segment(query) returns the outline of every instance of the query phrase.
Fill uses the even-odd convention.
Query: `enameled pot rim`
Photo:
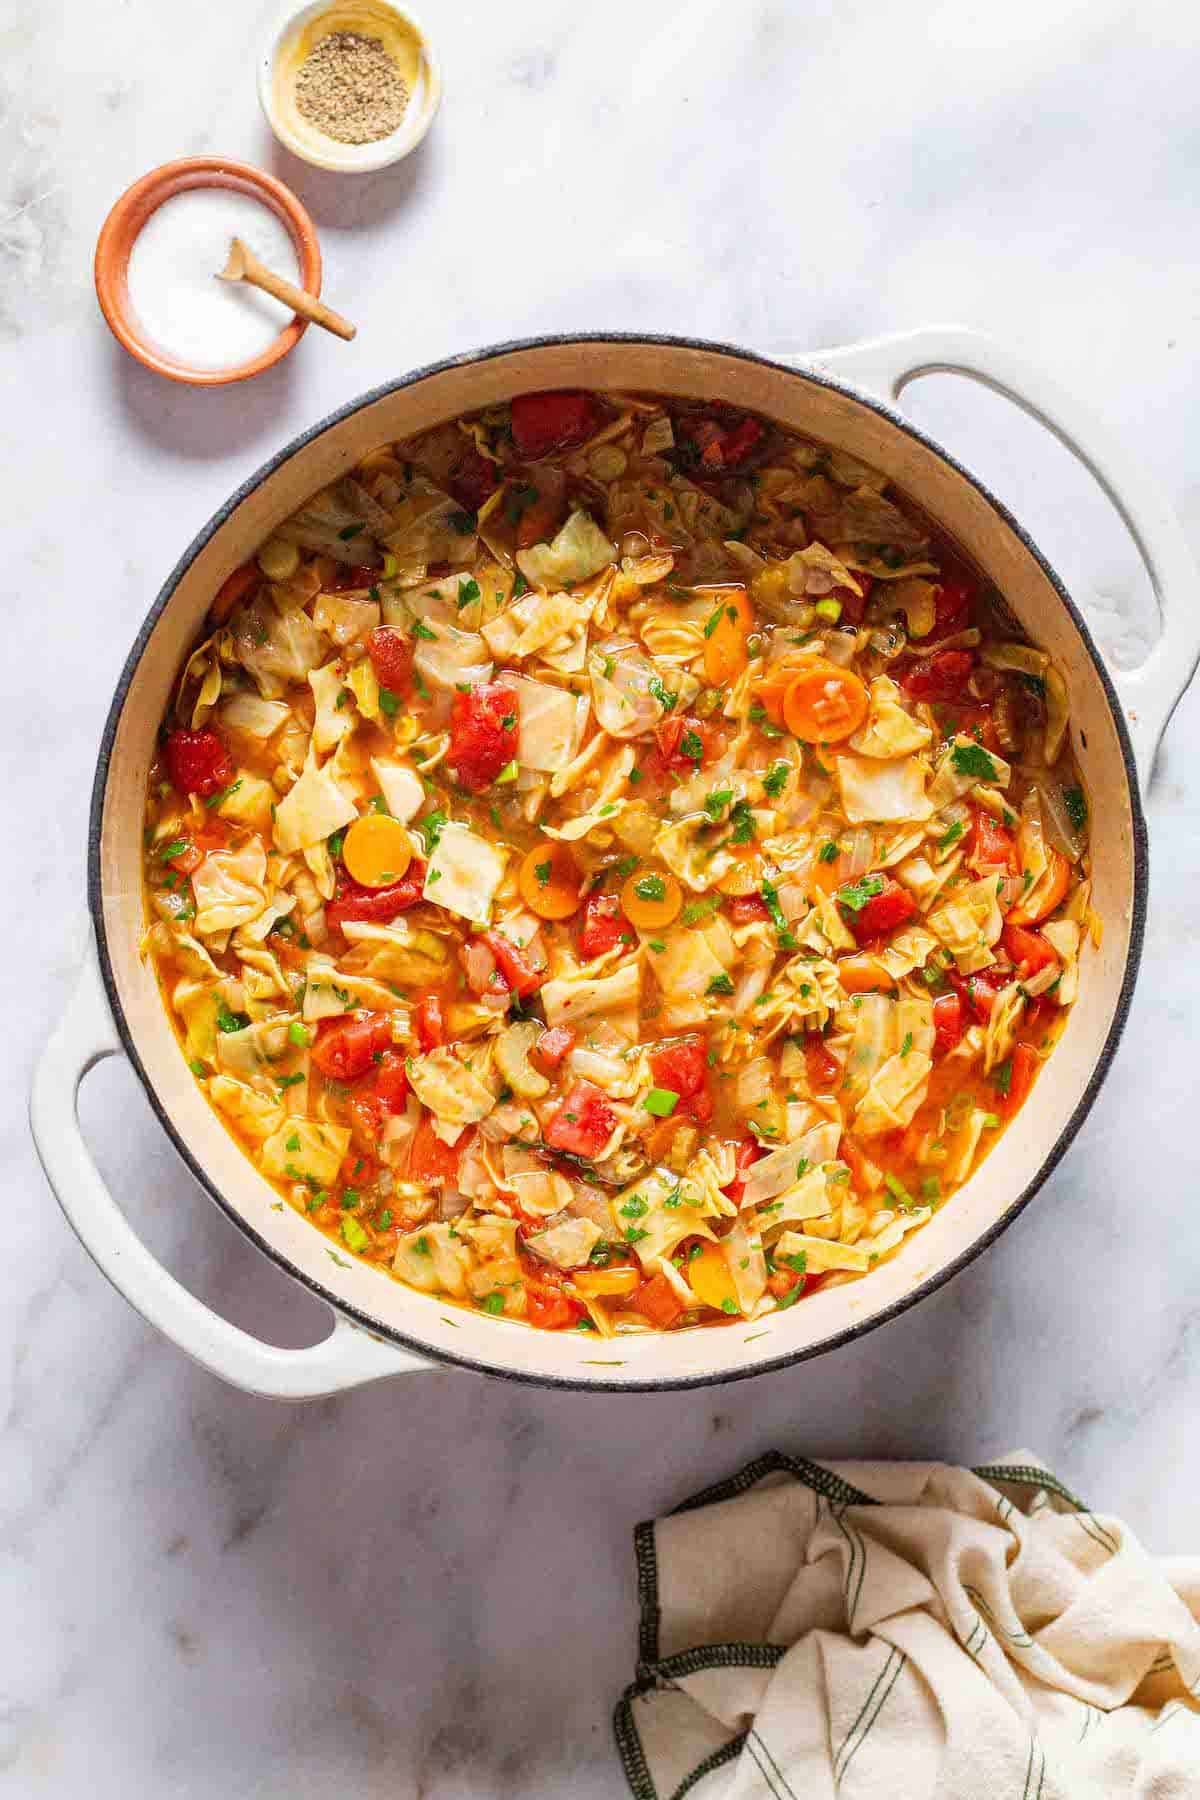
[[[1147,832],[1130,738],[1111,677],[1083,618],[1055,570],[1007,506],[975,474],[895,408],[816,367],[787,364],[756,351],[715,341],[665,334],[620,332],[574,332],[504,342],[437,361],[367,391],[300,434],[244,481],[192,540],[157,595],[125,661],[102,735],[90,806],[87,887],[101,974],[119,1037],[153,1110],[188,1169],[226,1216],[261,1252],[331,1308],[375,1336],[436,1362],[533,1386],[589,1392],[656,1392],[718,1385],[784,1369],[851,1343],[918,1304],[970,1264],[1014,1222],[1049,1178],[1078,1133],[1109,1070],[1127,1020],[1142,954],[1148,898],[1149,858]],[[998,1219],[953,1258],[888,1307],[819,1341],[742,1368],[652,1379],[588,1378],[506,1369],[426,1343],[353,1306],[307,1274],[263,1238],[241,1211],[227,1200],[199,1162],[163,1104],[143,1064],[118,991],[106,934],[101,881],[102,825],[109,769],[120,718],[139,663],[162,615],[191,563],[244,500],[300,451],[326,431],[387,396],[445,372],[517,353],[595,344],[652,346],[697,351],[764,367],[783,376],[843,393],[931,452],[973,487],[1037,562],[1069,616],[1100,681],[1116,731],[1125,774],[1130,811],[1133,872],[1128,951],[1110,1025],[1082,1095],[1036,1173]]]

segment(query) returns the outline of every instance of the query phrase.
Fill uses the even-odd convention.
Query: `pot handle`
[[[274,1347],[233,1326],[192,1295],[149,1253],[110,1194],[83,1141],[78,1114],[78,1090],[83,1076],[100,1061],[122,1052],[92,945],[66,1013],[43,1051],[35,1070],[30,1103],[31,1130],[46,1177],[71,1226],[103,1274],[143,1318],[209,1371],[246,1392],[288,1401],[320,1397],[399,1373],[429,1369],[434,1366],[382,1342],[335,1314],[334,1330],[318,1344],[301,1350]]]
[[[1148,786],[1155,755],[1167,723],[1200,662],[1200,606],[1196,605],[1197,569],[1177,516],[1152,476],[1091,410],[1049,376],[985,334],[957,326],[932,326],[816,353],[795,361],[849,380],[893,406],[910,380],[936,371],[963,374],[1004,395],[1056,436],[1093,475],[1129,530],[1149,575],[1160,618],[1160,636],[1144,663],[1134,670],[1108,669],[1127,721],[1143,793]]]

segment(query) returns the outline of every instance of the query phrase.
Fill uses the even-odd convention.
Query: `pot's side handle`
[[[933,326],[815,353],[797,361],[848,379],[894,406],[907,382],[934,371],[965,374],[1007,397],[1056,436],[1094,476],[1131,533],[1149,575],[1160,615],[1161,635],[1143,665],[1131,672],[1108,666],[1128,723],[1143,792],[1149,783],[1155,753],[1169,719],[1200,662],[1200,614],[1196,566],[1175,512],[1136,454],[1125,447],[1087,406],[1040,370],[984,334],[956,326]]]
[[[47,1179],[68,1220],[101,1271],[140,1315],[209,1371],[245,1391],[284,1400],[311,1399],[399,1373],[432,1367],[337,1317],[333,1331],[317,1345],[301,1350],[275,1348],[232,1325],[190,1294],[146,1249],[109,1193],[84,1143],[78,1116],[78,1088],[86,1071],[121,1049],[101,981],[94,948],[90,948],[76,991],[36,1067],[29,1112],[33,1136]]]

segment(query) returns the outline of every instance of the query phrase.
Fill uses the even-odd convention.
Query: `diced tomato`
[[[192,834],[184,850],[169,860],[169,867],[185,875],[191,875],[212,851],[225,847],[229,840],[227,830],[223,823],[217,820],[211,820]]]
[[[325,906],[325,916],[328,924],[339,928],[348,922],[386,923],[421,901],[426,868],[424,862],[413,860],[401,881],[376,889],[363,888],[341,870],[335,898]]]
[[[935,612],[934,633],[939,637],[949,635],[966,627],[974,590],[962,579],[950,578],[941,583],[935,596]]]
[[[954,972],[949,972],[950,983],[964,1004],[970,1007],[976,1019],[983,1023],[989,1017],[999,988],[996,982],[986,974],[980,973],[964,977]]]
[[[1020,1027],[1029,1037],[1030,1041],[1035,1040],[1039,1033],[1043,1031],[1052,1013],[1056,1010],[1054,1002],[1045,996],[1038,996],[1027,1003]]]
[[[368,589],[379,582],[381,571],[369,565],[352,565],[339,563],[334,573],[324,584],[326,591],[335,592]]]
[[[443,1045],[445,1041],[445,1030],[440,997],[435,994],[427,994],[421,998],[415,1009],[414,1020],[420,1050],[424,1054]]]
[[[374,1149],[382,1135],[384,1108],[381,1099],[375,1093],[363,1092],[352,1095],[347,1103],[353,1140],[357,1145],[369,1150]]]
[[[1019,862],[1015,841],[1012,834],[989,813],[981,808],[975,812],[972,828],[973,841],[968,863],[977,873],[981,868],[1000,866],[1012,873],[1018,872]]]
[[[709,416],[680,422],[681,437],[692,447],[693,454],[698,457],[700,469],[714,476],[735,470],[752,454],[762,438],[764,429],[759,420],[746,416],[735,424],[724,424]]]
[[[530,461],[536,461],[573,444],[582,442],[599,428],[600,414],[593,397],[589,393],[572,391],[549,391],[518,396],[511,402],[511,419],[513,440],[519,456]]]
[[[1041,931],[1025,927],[1019,924],[1007,923],[1004,928],[1002,940],[1005,949],[1012,959],[1021,978],[1028,979],[1042,969],[1056,963],[1058,959],[1056,952]]]
[[[691,1036],[663,1046],[650,1054],[650,1066],[654,1085],[679,1095],[679,1104],[675,1117],[688,1113],[699,1123],[707,1123],[712,1116],[713,1106],[708,1090],[707,1042],[700,1036]]]
[[[775,1268],[767,1278],[767,1290],[777,1299],[783,1299],[798,1288],[803,1289],[806,1283],[806,1276],[796,1271],[785,1268]]]
[[[375,1069],[373,1091],[388,1113],[401,1112],[405,1106],[409,1085],[405,1059],[401,1053],[392,1049],[385,1049]]]
[[[487,788],[517,753],[517,702],[513,688],[497,683],[485,683],[475,687],[467,694],[455,693],[450,722],[450,745],[446,760],[457,783],[472,792],[480,792]]]
[[[507,480],[502,506],[503,514],[514,528],[516,549],[526,548],[553,537],[565,519],[567,511],[565,474],[555,465],[536,466],[516,473]]]
[[[816,1092],[832,1092],[841,1078],[841,1066],[826,1048],[821,1036],[816,1033],[810,1033],[805,1036],[804,1051],[809,1087]]]
[[[712,755],[713,735],[712,728],[699,720],[687,715],[681,716],[673,714],[662,720],[655,728],[656,752],[652,753],[650,761],[655,773],[691,773],[704,764]]]
[[[515,943],[500,930],[488,930],[481,935],[491,950],[500,971],[511,989],[523,1000],[538,991],[546,976],[546,969],[535,965],[528,951]]]
[[[587,961],[600,956],[619,945],[625,928],[619,896],[593,893],[586,898],[583,911],[583,920],[580,935],[580,953]]]
[[[891,878],[885,878],[882,891],[872,896],[856,913],[843,906],[842,913],[859,944],[865,941],[890,935],[915,916],[918,910],[917,903],[907,889]]]
[[[447,487],[458,504],[473,513],[477,513],[498,485],[495,465],[472,445],[455,465],[447,479]]]
[[[1018,1043],[1012,1052],[1009,1091],[1003,1102],[1005,1114],[1011,1117],[1020,1107],[1028,1096],[1039,1068],[1041,1059],[1033,1046],[1025,1043]]]
[[[550,1284],[532,1280],[527,1276],[524,1283],[527,1306],[527,1317],[530,1324],[541,1329],[550,1330],[571,1329],[584,1316],[585,1308]]]
[[[740,1204],[744,1192],[746,1176],[749,1170],[765,1153],[760,1144],[755,1139],[747,1137],[740,1142],[735,1152],[735,1178],[722,1191],[736,1204]]]
[[[423,1113],[414,1135],[409,1154],[408,1175],[409,1180],[431,1186],[445,1186],[457,1180],[460,1158],[474,1132],[465,1133],[455,1146],[446,1145],[435,1134],[431,1115]]]
[[[371,632],[367,645],[368,652],[374,672],[381,686],[401,698],[408,698],[411,692],[414,653],[412,643],[393,628],[380,625]]]
[[[343,1082],[354,1080],[371,1070],[376,1053],[382,1053],[391,1043],[391,1022],[388,1015],[362,1011],[341,1018],[321,1020],[311,1053],[313,1061],[324,1075]]]
[[[542,1067],[549,1070],[557,1069],[576,1041],[575,1033],[570,1028],[559,1026],[543,1031],[535,1046],[535,1054]]]
[[[841,603],[841,622],[855,625],[861,624],[875,583],[873,577],[862,571],[853,571],[855,581],[862,590],[861,595],[845,585],[835,587],[828,597]]]
[[[949,736],[956,734],[970,736],[985,749],[996,754],[1000,754],[1000,746],[990,703],[980,702],[967,704],[959,703],[938,712],[938,716],[944,735]]]
[[[730,906],[730,917],[734,925],[742,925],[770,919],[770,913],[762,899],[756,895],[734,897]]]
[[[580,1080],[573,1085],[545,1130],[545,1141],[551,1148],[591,1160],[598,1156],[608,1142],[617,1126],[617,1116],[602,1091],[593,1084]]]
[[[934,1052],[935,1057],[943,1056],[956,1047],[961,1039],[963,1031],[962,1001],[958,993],[939,995],[933,1002]]]
[[[918,660],[900,676],[900,684],[911,699],[920,701],[937,702],[949,702],[965,696],[966,686],[975,663],[974,653],[964,650],[941,651]]]
[[[629,1305],[648,1319],[658,1329],[666,1330],[681,1316],[685,1309],[668,1279],[661,1274],[656,1274],[641,1284],[631,1298]]]
[[[176,730],[167,737],[164,753],[168,775],[172,784],[181,795],[195,794],[207,798],[230,785],[234,777],[234,764],[222,740],[214,730],[207,728],[196,731]]]
[[[198,847],[195,842],[189,842],[179,854],[169,859],[169,867],[182,874],[190,876],[205,861],[205,852]]]
[[[763,435],[763,425],[757,420],[747,416],[734,428],[725,432],[719,440],[719,459],[717,466],[725,470],[735,469],[753,452]]]

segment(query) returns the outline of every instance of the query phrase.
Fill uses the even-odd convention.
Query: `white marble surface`
[[[3,398],[5,879],[0,888],[6,1108],[0,1146],[9,1225],[0,1344],[0,1772],[21,1799],[302,1800],[621,1794],[608,1711],[633,1662],[632,1524],[771,1444],[809,1453],[984,1457],[1020,1442],[1036,1448],[1098,1506],[1123,1512],[1155,1550],[1195,1548],[1200,1332],[1194,1019],[1200,1000],[1200,699],[1186,699],[1169,732],[1150,803],[1155,881],[1143,976],[1124,1046],[1088,1126],[1042,1198],[981,1262],[897,1324],[816,1364],[719,1391],[582,1399],[439,1372],[292,1411],[227,1390],[183,1361],[110,1291],[66,1230],[36,1165],[23,1114],[33,1056],[63,1006],[82,945],[85,818],[94,754],[114,678],[139,620],[181,547],[237,482],[295,431],[370,384],[440,355],[511,335],[574,327],[648,327],[799,347],[955,316],[1013,341],[1093,399],[1138,448],[1200,538],[1196,187],[1200,20],[1191,5],[1050,0],[805,4],[793,1],[425,6],[445,58],[447,102],[426,148],[399,170],[347,186],[288,161],[267,138],[254,101],[253,58],[272,6],[151,0],[12,0],[0,13],[0,394]],[[93,241],[107,206],[147,166],[207,149],[262,161],[292,181],[322,227],[329,298],[362,326],[350,348],[310,335],[293,358],[249,390],[197,395],[144,376],[108,339],[89,285]],[[316,1340],[324,1315],[243,1243],[177,1165],[128,1070],[108,1064],[84,1088],[87,1131],[114,1190],[169,1266],[232,1318],[283,1344]],[[1014,501],[1112,641],[1131,654],[1147,594],[1128,542],[1087,480],[1004,405],[938,381],[914,392],[914,409]]]

